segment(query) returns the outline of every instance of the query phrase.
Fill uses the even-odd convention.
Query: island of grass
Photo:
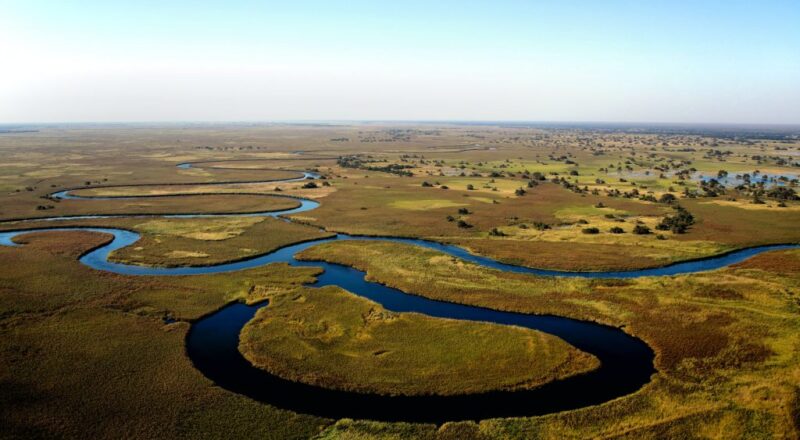
[[[241,333],[240,350],[253,364],[281,377],[328,388],[393,395],[417,395],[426,394],[449,395],[532,388],[551,381],[590,371],[599,366],[599,361],[591,355],[580,351],[555,336],[518,327],[436,318],[414,313],[396,313],[385,310],[380,305],[336,287],[319,288],[272,294],[268,307],[262,308]]]
[[[53,226],[64,227],[103,227],[127,229],[138,233],[142,236],[133,245],[121,248],[111,253],[110,260],[117,263],[161,267],[198,266],[219,264],[246,259],[269,253],[286,246],[305,241],[330,237],[334,234],[312,227],[283,221],[272,217],[251,216],[219,216],[210,218],[167,218],[163,217],[75,219],[29,222],[24,225],[34,229]],[[0,224],[0,230],[19,228],[19,223]]]
[[[328,237],[334,235],[315,228],[298,224],[285,222],[271,217],[226,217],[212,218],[161,218],[141,220],[132,225],[132,229],[142,234],[142,238],[133,246],[120,249],[113,253],[111,259],[119,263],[167,267],[217,264],[250,258],[271,252],[279,248],[299,242]]]

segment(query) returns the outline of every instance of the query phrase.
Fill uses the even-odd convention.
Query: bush
[[[582,233],[587,234],[597,234],[600,232],[598,228],[594,227],[588,227],[590,228],[586,228],[582,229]]]
[[[318,186],[315,182],[311,181],[309,181],[302,186],[302,188],[307,189],[311,189],[318,188]]]
[[[526,192],[523,188],[518,188],[517,190],[516,188],[515,195],[518,196],[523,196],[527,193]]]
[[[458,214],[463,215],[467,215],[471,213],[467,208],[459,208],[458,210]]]
[[[650,228],[644,225],[638,224],[633,228],[633,232],[634,234],[643,235],[647,235],[651,233],[651,232]]]
[[[466,187],[467,190],[474,190],[474,186],[472,184],[468,184]]]
[[[659,204],[660,203],[670,204],[676,201],[677,199],[674,195],[669,193],[664,193],[666,194],[662,194],[658,200]]]
[[[614,234],[621,234],[625,232],[623,228],[615,226],[610,229],[610,232]]]
[[[669,230],[677,234],[685,233],[692,224],[694,224],[694,216],[684,208],[679,206],[675,206],[676,214],[672,216],[665,217],[655,228],[659,230]]]
[[[463,220],[458,220],[457,225],[460,228],[470,228],[473,226]]]
[[[533,224],[534,228],[541,231],[550,229],[550,225],[549,225],[546,223],[535,221]]]
[[[507,235],[508,234],[506,234],[495,227],[490,230],[489,235],[492,236],[503,237]]]

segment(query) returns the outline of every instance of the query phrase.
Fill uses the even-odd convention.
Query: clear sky
[[[138,121],[395,120],[496,120],[657,122],[800,123],[800,0],[726,1],[368,1],[228,1],[0,0],[0,122]]]

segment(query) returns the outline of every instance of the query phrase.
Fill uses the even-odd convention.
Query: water
[[[96,228],[55,227],[0,232],[0,245],[14,246],[13,237],[32,231],[87,230],[114,235],[112,241],[82,256],[80,262],[94,269],[127,275],[148,276],[185,276],[237,271],[278,262],[300,267],[319,267],[324,271],[310,287],[337,286],[378,303],[388,310],[399,312],[416,312],[435,317],[521,326],[558,336],[575,347],[597,357],[602,366],[592,372],[552,382],[531,390],[503,391],[451,396],[387,396],[332,390],[285,380],[253,366],[238,351],[239,335],[242,328],[265,303],[255,305],[231,304],[195,322],[187,335],[187,354],[199,371],[223,388],[275,406],[298,412],[333,418],[345,417],[392,421],[431,422],[537,415],[598,404],[636,391],[649,381],[654,371],[652,350],[643,342],[616,328],[561,317],[521,314],[432,300],[365,280],[363,272],[337,264],[295,260],[294,255],[312,246],[328,242],[354,239],[403,243],[432,249],[491,269],[542,276],[601,278],[625,278],[672,275],[718,269],[767,251],[797,247],[797,245],[774,245],[745,249],[701,260],[689,261],[652,269],[606,272],[571,272],[537,269],[506,264],[486,257],[474,255],[459,247],[418,239],[387,237],[364,237],[344,234],[285,247],[270,253],[239,261],[207,266],[163,268],[114,263],[107,260],[111,252],[135,243],[140,237],[136,232],[113,228]],[[298,198],[301,206],[283,211],[241,214],[247,216],[278,216],[310,211],[319,206],[318,202]],[[61,198],[80,199],[87,197],[72,196],[68,190],[53,194]],[[212,217],[220,214],[168,215],[163,217]],[[73,216],[48,219],[106,218],[111,216]],[[318,177],[306,172],[299,180]]]
[[[754,185],[763,182],[765,188],[771,188],[777,186],[786,186],[790,185],[792,181],[796,181],[800,176],[794,175],[783,175],[763,173],[750,173],[750,184]],[[713,179],[723,186],[730,188],[734,188],[740,185],[746,185],[747,181],[743,177],[744,173],[731,173],[721,178],[715,175],[705,176],[701,175],[697,178],[703,182],[707,182]]]

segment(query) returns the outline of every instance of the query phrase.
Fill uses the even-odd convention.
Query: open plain
[[[633,438],[799,438],[800,431],[800,132],[784,129],[582,126],[444,123],[113,125],[44,125],[0,134],[0,436],[6,438],[55,437],[210,438]],[[189,338],[223,310],[244,307],[218,329],[235,335],[232,343],[210,337],[200,343],[223,348],[254,375],[262,374],[303,396],[319,396],[319,405],[368,396],[385,409],[314,408],[285,397],[271,401],[269,390],[241,390],[247,385],[210,376],[228,371],[221,361],[197,357]],[[547,394],[548,386],[605,378],[603,390],[571,385],[563,401]],[[453,403],[446,417],[436,416],[437,405],[422,402],[413,416],[391,400]],[[637,359],[634,375],[611,371],[627,356]],[[616,353],[605,334],[630,342],[632,351]],[[526,396],[539,396],[526,414]],[[469,402],[501,402],[490,409]]]

